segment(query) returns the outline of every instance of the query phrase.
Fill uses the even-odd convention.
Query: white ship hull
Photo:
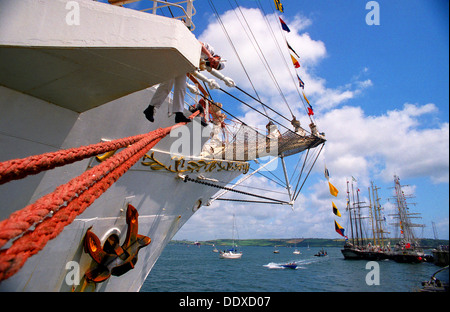
[[[168,102],[157,111],[155,124],[148,122],[142,113],[155,91],[149,86],[197,66],[200,53],[198,42],[180,22],[90,1],[79,1],[84,22],[68,31],[57,30],[57,25],[48,25],[53,20],[68,13],[65,0],[51,1],[3,1],[0,8],[2,12],[8,11],[12,14],[0,24],[0,68],[4,69],[0,79],[0,161],[14,159],[146,133],[158,128],[174,125],[174,116],[168,116]],[[166,245],[187,220],[220,189],[205,185],[183,181],[174,170],[154,170],[141,159],[55,238],[49,241],[39,253],[30,257],[19,271],[12,276],[0,282],[0,291],[138,291]],[[128,228],[125,215],[129,203],[138,210],[138,234],[148,236],[152,243],[140,249],[135,267],[121,276],[112,276],[100,283],[83,285],[84,273],[94,265],[91,256],[83,249],[83,240],[89,227],[103,244],[112,233],[118,235],[122,245]],[[14,213],[99,163],[94,157],[6,184],[0,186],[0,220],[4,220]],[[182,172],[192,179],[213,177],[218,180],[228,182],[244,172],[244,167],[238,166],[224,170],[219,167],[206,171],[204,167],[192,172]],[[169,151],[172,142],[177,139],[167,136],[153,148],[154,158],[169,167],[172,161]],[[193,136],[196,128],[200,124],[192,122],[188,127]],[[199,161],[198,152],[195,156],[185,155],[185,160]],[[91,85],[94,80],[98,97],[93,97]],[[23,36],[17,39],[13,32],[21,28]],[[85,75],[88,70],[99,75],[91,77]],[[155,40],[155,34],[162,36],[162,40]],[[97,26],[99,16],[105,20]],[[136,48],[135,44],[141,59],[136,59]],[[165,28],[171,36],[164,35]],[[124,80],[131,81],[123,87]],[[40,16],[34,10],[42,10]],[[144,26],[145,33],[138,31]],[[155,30],[155,25],[162,26]]]
[[[140,250],[135,268],[119,278],[114,276],[106,281],[97,285],[96,290],[107,291],[138,291],[165,246],[187,220],[219,190],[202,184],[184,182],[178,178],[176,173],[165,170],[153,170],[148,166],[143,165],[144,159],[134,166],[111,187],[56,238],[50,241],[43,250],[29,259],[21,270],[12,277],[0,283],[0,291],[71,291],[73,285],[67,284],[65,280],[72,268],[65,269],[68,262],[75,261],[80,264],[80,275],[88,269],[92,261],[91,257],[83,251],[82,241],[87,229],[92,226],[92,230],[103,243],[110,234],[116,233],[123,241],[127,228],[125,213],[128,202],[139,211],[139,234],[151,237],[151,243]],[[138,133],[145,133],[156,127],[145,120],[142,111],[151,97],[152,90],[144,90],[79,115],[60,147],[78,146],[99,142],[102,138],[112,139],[124,137]],[[71,178],[83,173],[91,163],[97,161],[92,158],[0,186],[0,201],[2,206],[1,219],[6,219],[15,209],[19,209],[48,193]],[[22,150],[21,143],[28,145],[40,145],[38,139],[31,142],[5,134],[9,129],[2,129],[1,150],[14,154]],[[199,175],[207,178],[212,177],[221,181],[230,181],[244,172],[242,170],[205,172],[201,170],[193,173],[183,172],[193,178]],[[0,88],[0,97],[15,98],[23,104],[25,96],[30,103],[22,108],[32,116],[39,116],[31,104],[40,101],[5,88]],[[28,133],[47,133],[47,128],[59,123],[63,124],[56,113],[55,119],[35,120],[34,125],[26,125]],[[153,150],[155,158],[169,166],[171,156],[165,150],[175,138],[166,137]],[[0,102],[1,111],[12,119],[16,108],[5,102]],[[173,122],[173,116],[167,119],[167,114],[162,108],[155,117],[169,124]],[[23,124],[19,119],[15,124]]]

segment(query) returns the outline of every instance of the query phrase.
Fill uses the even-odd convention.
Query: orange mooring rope
[[[147,135],[145,134],[135,136],[107,142],[103,142],[86,146],[57,151],[39,155],[36,155],[21,159],[14,159],[0,163],[0,185],[10,181],[20,179],[30,175],[37,174],[45,170],[51,169],[78,161],[87,158],[107,152],[119,149],[135,143]]]
[[[100,196],[131,167],[174,128],[183,124],[177,124],[171,127],[158,129],[149,133],[114,141],[84,147],[30,157],[23,160],[13,160],[0,164],[0,181],[5,177],[10,180],[21,178],[29,174],[33,174],[85,158],[132,144],[132,145],[65,184],[58,187],[51,193],[46,195],[22,209],[11,214],[9,218],[0,222],[0,248],[13,238],[17,238],[8,249],[0,250],[0,281],[7,279],[16,273],[25,263],[27,259],[44,248],[47,242],[57,236],[68,225]],[[29,229],[34,226],[34,230]]]

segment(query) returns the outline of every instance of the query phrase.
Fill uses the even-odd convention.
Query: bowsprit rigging
[[[0,1],[0,8],[9,11],[0,21],[1,27],[12,31],[0,33],[0,51],[9,57],[0,59],[0,67],[7,68],[11,75],[1,75],[0,102],[3,117],[9,121],[0,129],[0,183],[0,196],[5,204],[0,212],[0,289],[7,291],[138,291],[167,243],[199,208],[211,200],[245,200],[232,196],[223,199],[222,194],[248,196],[247,202],[293,205],[326,140],[311,121],[309,133],[302,128],[293,113],[299,114],[287,95],[280,94],[279,101],[287,104],[286,114],[280,113],[256,92],[248,93],[231,79],[214,70],[206,71],[231,89],[229,97],[217,82],[201,74],[202,66],[201,45],[191,32],[195,27],[191,20],[196,11],[191,0],[174,3],[168,0],[147,0],[135,5],[136,0],[72,1],[73,10],[67,8],[65,0],[24,0],[19,1]],[[156,85],[187,75],[195,85],[187,85],[194,102],[189,119],[186,125],[173,124],[173,118],[161,109],[150,126],[142,114],[142,109],[155,94]],[[267,127],[259,129],[217,99],[226,97],[229,101],[249,104],[268,121]],[[65,17],[81,12],[83,22],[71,31],[59,32]],[[297,153],[299,174],[291,174],[286,158]],[[179,141],[171,135],[178,131],[189,144],[189,149],[173,150]],[[267,190],[267,180],[287,189],[287,196],[278,189]],[[245,182],[254,175],[261,175],[265,186]],[[29,122],[26,115],[17,113],[19,108],[39,117]],[[281,94],[282,84],[276,81],[267,66],[270,78]],[[168,112],[174,102],[168,97],[164,102]],[[208,88],[223,91],[212,98]],[[214,55],[207,55],[209,64],[217,63]],[[28,61],[27,75],[23,75],[25,57]],[[163,9],[170,12],[165,17],[157,16]],[[47,82],[52,82],[54,92],[48,92]],[[234,183],[233,181],[249,171],[253,172]],[[39,62],[44,54],[52,62]],[[184,88],[175,88],[184,97]],[[78,69],[67,73],[67,66]],[[269,167],[279,162],[278,170]],[[67,80],[71,82],[71,88],[65,88]],[[36,39],[44,44],[35,46]],[[95,31],[88,25],[97,25]],[[49,14],[34,14],[43,11]]]
[[[304,89],[304,83],[298,74],[292,74],[292,66],[289,66],[270,21],[260,1],[257,1],[259,13],[263,16],[268,32],[271,36],[279,54],[285,65],[287,74],[291,77],[297,93],[310,121],[310,131],[304,130],[294,115],[286,97],[281,88],[250,24],[237,0],[228,2],[245,34],[252,45],[270,79],[280,96],[281,101],[285,103],[290,115],[290,119],[262,101],[260,96],[239,52],[239,47],[234,42],[212,0],[209,0],[209,4],[226,38],[242,68],[253,90],[255,95],[249,93],[235,83],[228,83],[231,79],[217,74],[214,70],[209,72],[222,81],[232,90],[226,90],[199,73],[194,73],[195,77],[203,81],[206,91],[202,93],[197,92],[209,106],[219,108],[238,121],[233,130],[225,122],[229,118],[224,118],[221,123],[221,132],[228,135],[227,143],[220,148],[214,147],[208,157],[246,161],[254,161],[258,169],[250,168],[253,172],[236,182],[230,188],[216,184],[210,186],[221,188],[222,192],[218,193],[209,201],[209,205],[216,200],[222,200],[276,204],[289,204],[293,207],[295,201],[298,197],[325,143],[324,134],[318,132],[312,116],[314,115],[311,105],[304,92],[300,92],[299,88]],[[212,100],[206,84],[212,89],[217,89],[227,96],[263,116],[268,120],[266,134],[241,121],[224,109],[221,104]],[[271,198],[237,190],[241,187],[249,187],[240,184],[256,174],[286,189],[288,200],[280,200],[277,193]],[[272,10],[283,39],[286,44],[286,49],[294,64],[294,70],[299,67],[298,61],[292,55],[291,51],[298,57],[297,53],[288,42],[285,33],[291,30],[272,7]],[[262,166],[257,159],[265,155],[260,150],[269,149],[270,142],[275,139],[277,146],[277,153],[270,152],[271,159]],[[229,198],[221,197],[228,192],[234,192],[244,195],[257,197],[259,200]],[[300,153],[295,168],[286,165],[285,157]],[[263,112],[240,97],[237,93],[244,95],[262,106]],[[266,166],[273,165],[278,159],[281,163],[281,170],[267,170]],[[274,190],[266,189],[263,194],[274,193]],[[289,128],[277,119],[290,123]],[[200,182],[188,178],[184,181]],[[277,126],[284,129],[282,134]],[[320,145],[321,149],[314,149]],[[306,150],[306,154],[301,153]]]

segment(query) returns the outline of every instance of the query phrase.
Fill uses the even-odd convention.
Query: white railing
[[[192,18],[196,13],[195,7],[193,5],[193,0],[187,0],[176,2],[172,2],[165,0],[166,1],[158,0],[147,0],[148,2],[152,2],[152,6],[144,9],[139,9],[140,11],[145,12],[151,11],[152,14],[158,14],[158,9],[161,9],[165,7],[172,8],[176,8],[182,11],[182,14],[178,16],[174,16],[171,10],[172,18],[182,20],[185,25],[192,31],[196,28],[192,20]],[[107,0],[111,4],[120,6],[140,1],[145,1],[143,0]]]

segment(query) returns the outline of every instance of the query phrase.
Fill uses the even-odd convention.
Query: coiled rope
[[[183,124],[177,124],[171,127],[158,129],[143,135],[63,151],[34,156],[19,161],[10,161],[0,164],[0,180],[7,180],[18,179],[30,174],[35,174],[44,170],[70,163],[85,158],[121,147],[132,145],[65,184],[58,187],[51,193],[44,196],[22,209],[11,214],[9,218],[0,222],[0,248],[16,237],[9,248],[0,250],[0,281],[7,279],[16,273],[25,263],[27,259],[44,248],[48,241],[54,238],[79,215],[99,197],[131,167],[174,128]]]

